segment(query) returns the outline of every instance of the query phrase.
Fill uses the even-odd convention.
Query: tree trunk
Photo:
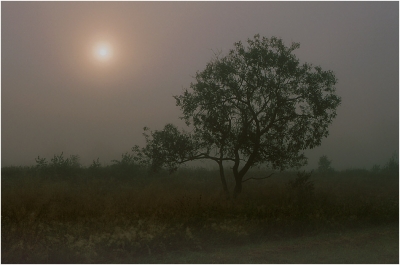
[[[238,197],[242,190],[242,181],[244,176],[248,171],[254,163],[254,161],[258,153],[259,147],[259,141],[256,141],[254,149],[252,153],[249,157],[247,161],[240,171],[238,170],[239,166],[239,155],[238,150],[235,150],[235,163],[233,169],[234,176],[235,180],[235,186],[233,196],[234,200]]]
[[[218,162],[220,175],[221,180],[223,188],[224,191],[227,197],[228,199],[229,197],[229,192],[226,181],[225,177],[224,170],[222,162]]]
[[[242,190],[242,177],[238,176],[240,175],[235,175],[235,185],[233,194],[233,198],[236,199],[240,194]]]

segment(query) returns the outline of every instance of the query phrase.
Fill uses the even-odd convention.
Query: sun
[[[112,46],[109,43],[105,42],[100,42],[96,44],[93,49],[93,54],[95,58],[99,61],[104,62],[108,61],[112,58],[113,54]]]

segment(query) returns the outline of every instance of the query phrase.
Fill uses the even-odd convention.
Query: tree
[[[332,161],[330,161],[326,155],[324,155],[319,158],[318,167],[318,171],[322,173],[330,173],[334,171],[334,170],[331,166]]]
[[[384,171],[391,173],[394,173],[398,174],[399,172],[399,159],[397,153],[398,152],[394,152],[389,160],[384,167],[383,170]]]
[[[323,71],[321,67],[306,63],[302,64],[292,52],[300,47],[299,43],[292,43],[289,47],[285,46],[282,40],[275,37],[269,39],[255,34],[254,39],[248,39],[246,48],[241,42],[234,43],[234,48],[225,56],[216,55],[206,66],[204,70],[196,73],[195,82],[190,84],[190,89],[185,89],[182,95],[174,96],[177,105],[183,112],[182,118],[190,128],[190,132],[180,131],[173,124],[167,124],[162,131],[145,132],[146,146],[141,149],[136,145],[133,149],[139,160],[149,162],[154,169],[166,167],[173,171],[179,164],[200,159],[209,159],[215,161],[218,165],[224,191],[228,193],[223,164],[230,161],[235,181],[234,198],[241,193],[245,175],[251,167],[261,164],[266,164],[272,168],[281,170],[291,167],[298,167],[306,164],[306,158],[301,151],[321,145],[321,139],[328,136],[328,128],[336,114],[336,110],[341,100],[335,93],[336,78],[332,71]]]

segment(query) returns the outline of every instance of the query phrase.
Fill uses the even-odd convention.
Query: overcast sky
[[[178,118],[181,114],[172,96],[181,94],[183,89],[189,87],[196,72],[203,69],[216,51],[228,52],[238,40],[244,42],[258,33],[266,37],[276,36],[282,38],[288,46],[294,40],[302,45],[296,53],[301,62],[308,62],[334,72],[338,79],[337,94],[343,98],[337,116],[330,128],[330,135],[322,141],[322,145],[306,153],[309,158],[309,167],[316,168],[320,155],[327,155],[335,169],[356,168],[371,168],[373,164],[384,165],[399,148],[399,2],[1,2],[1,165],[34,165],[37,155],[49,159],[55,154],[78,155],[85,166],[99,157],[101,163],[110,164],[111,159],[119,159],[136,144],[143,145],[142,128],[162,129],[165,124],[171,122],[183,127],[184,123]],[[93,49],[100,41],[107,42],[113,51],[108,60],[96,58]]]

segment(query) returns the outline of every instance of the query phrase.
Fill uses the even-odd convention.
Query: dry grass
[[[143,258],[183,251],[206,252],[218,246],[243,245],[253,242],[320,234],[324,232],[343,231],[355,227],[394,223],[398,222],[398,176],[372,175],[363,175],[348,172],[327,177],[314,176],[315,189],[306,196],[298,189],[287,184],[294,178],[294,174],[281,174],[264,181],[246,182],[244,194],[236,201],[226,200],[222,194],[217,172],[181,170],[177,175],[162,175],[122,180],[107,174],[98,177],[85,174],[80,176],[59,178],[48,176],[32,176],[29,172],[11,177],[2,175],[2,263],[125,263],[144,262]],[[252,172],[257,176],[264,172]]]

